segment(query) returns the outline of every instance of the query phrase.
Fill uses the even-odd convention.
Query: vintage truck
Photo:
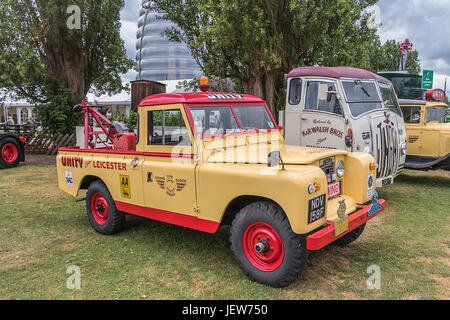
[[[17,134],[4,132],[5,133],[0,133],[0,169],[10,169],[18,166],[20,162],[25,162],[25,156],[24,147],[25,139],[16,135]]]
[[[281,131],[264,101],[254,96],[237,93],[191,93],[154,95],[143,100],[138,107],[138,134],[120,123],[112,123],[94,108],[85,104],[75,107],[75,112],[83,112],[85,119],[85,146],[60,149],[57,158],[57,172],[60,189],[75,197],[83,197],[80,190],[86,190],[86,210],[91,225],[98,233],[110,235],[123,230],[126,215],[131,214],[213,234],[222,225],[231,225],[231,248],[239,265],[250,279],[274,287],[285,287],[296,279],[305,266],[309,251],[318,250],[332,243],[346,245],[356,240],[362,233],[368,221],[378,215],[385,207],[385,201],[379,198],[376,189],[376,165],[373,157],[366,153],[355,153],[339,150],[326,150],[285,145]],[[98,123],[97,131],[90,126],[93,119]],[[107,141],[100,140],[99,135],[108,137]]]
[[[407,151],[406,136],[406,130],[396,94],[391,81],[381,76],[362,69],[347,67],[302,67],[293,70],[287,75],[288,83],[286,109],[280,113],[280,123],[284,128],[286,144],[322,148],[326,148],[369,153],[375,157],[378,167],[377,172],[377,188],[393,183],[395,177],[399,175],[404,166]]]
[[[402,109],[406,126],[408,141],[408,149],[405,167],[407,168],[420,170],[439,169],[450,170],[450,124],[446,120],[448,113],[448,105],[441,101],[445,99],[445,92],[439,89],[435,89],[427,92],[427,100],[422,100],[400,99],[400,105]]]

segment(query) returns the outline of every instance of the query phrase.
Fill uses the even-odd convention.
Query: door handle
[[[152,176],[152,172],[148,172],[147,175],[147,183],[153,182]]]
[[[139,160],[140,159],[136,158],[132,161],[131,166],[133,169],[137,167],[139,164]]]
[[[302,117],[301,116],[301,120],[306,120],[304,121],[308,120],[308,118]]]

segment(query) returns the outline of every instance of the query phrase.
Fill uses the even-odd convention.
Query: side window
[[[148,145],[165,146],[191,146],[190,137],[184,120],[180,110],[163,110],[158,111],[148,111]]]
[[[301,95],[302,83],[301,79],[297,78],[293,78],[290,83],[289,102],[290,105],[297,105],[300,103],[301,99]]]
[[[330,82],[313,81],[309,81],[307,85],[306,96],[306,101],[305,110],[311,110],[320,111],[332,113],[343,116],[342,108],[340,104],[339,99],[337,99],[337,90],[335,84]]]
[[[420,113],[421,107],[401,107],[402,110],[405,123],[420,123],[421,118],[421,114]]]

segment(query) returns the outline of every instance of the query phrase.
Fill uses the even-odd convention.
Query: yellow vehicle
[[[139,107],[139,134],[119,123],[111,123],[96,108],[85,105],[77,106],[74,110],[85,114],[85,146],[60,149],[57,161],[59,187],[76,198],[82,189],[87,190],[86,205],[89,222],[98,233],[110,235],[124,229],[125,214],[132,214],[214,234],[221,225],[232,224],[230,241],[232,249],[239,265],[252,280],[275,287],[288,286],[304,268],[310,250],[318,250],[332,243],[345,245],[356,240],[364,230],[367,221],[378,215],[385,208],[385,201],[378,198],[376,190],[376,166],[374,158],[370,154],[333,150],[326,150],[285,145],[281,128],[277,126],[265,102],[259,98],[249,95],[218,93],[158,94],[143,100]],[[89,125],[93,118],[101,128],[98,132]],[[108,141],[100,140],[100,134],[106,134]]]
[[[407,156],[405,166],[406,168],[423,170],[434,169],[439,169],[450,170],[450,123],[445,122],[448,112],[448,105],[444,102],[420,100],[411,100],[401,99],[400,103],[406,125],[407,133]]]

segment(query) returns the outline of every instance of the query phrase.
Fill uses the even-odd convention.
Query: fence
[[[48,135],[50,134],[37,134],[28,140],[25,146],[25,153],[28,154],[51,155],[57,155],[59,148],[64,147],[74,146],[76,143],[76,138],[75,134],[68,135],[58,134]]]

